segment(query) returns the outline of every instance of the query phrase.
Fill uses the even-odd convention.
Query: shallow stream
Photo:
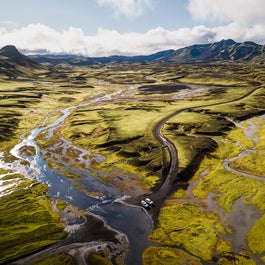
[[[242,123],[237,123],[233,121],[232,121],[235,125],[243,130],[246,136],[246,138],[252,141],[254,146],[252,148],[244,149],[239,142],[238,144],[241,148],[241,151],[237,156],[227,159],[224,160],[223,165],[227,171],[246,177],[247,177],[261,181],[265,181],[265,177],[263,176],[259,176],[251,174],[250,174],[236,170],[231,167],[230,168],[230,163],[240,158],[247,156],[249,153],[258,151],[257,150],[256,145],[258,144],[259,140],[259,138],[257,132],[260,126],[256,124],[258,122],[265,119],[265,115],[252,119],[247,120],[247,126],[243,126]]]

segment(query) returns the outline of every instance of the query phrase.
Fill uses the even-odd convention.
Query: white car
[[[146,201],[142,200],[141,199],[141,204],[144,208],[148,209],[149,207],[149,205]]]
[[[154,205],[153,201],[149,198],[147,198],[146,197],[145,202],[150,205]]]

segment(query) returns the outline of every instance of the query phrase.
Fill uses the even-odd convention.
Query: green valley
[[[142,260],[142,264],[264,264],[265,252],[263,235],[265,231],[265,177],[264,173],[265,87],[265,69],[264,64],[240,62],[177,63],[173,62],[125,62],[79,66],[67,64],[46,66],[35,63],[27,57],[19,57],[24,61],[10,59],[6,53],[0,53],[1,68],[0,81],[0,199],[1,203],[0,220],[0,264],[29,264],[27,260],[33,258],[31,264],[80,264],[82,258],[90,264],[125,264],[129,251]],[[142,253],[135,254],[130,246],[130,235],[135,233],[117,213],[110,210],[114,204],[129,212],[134,208],[139,219],[138,229],[147,228]],[[145,210],[139,202],[148,196],[155,202]],[[170,187],[164,186],[174,164],[178,170],[171,176]],[[116,221],[123,230],[113,229],[109,223]],[[161,131],[156,132],[157,125],[165,118]],[[171,146],[176,149],[177,158],[173,160]],[[162,137],[163,143],[157,141],[156,133]],[[145,224],[146,217],[150,222],[150,226]]]

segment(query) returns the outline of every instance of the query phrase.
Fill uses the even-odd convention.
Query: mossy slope
[[[1,225],[0,232],[1,235],[0,240],[0,263],[26,255],[58,241],[66,235],[63,230],[63,226],[59,216],[51,210],[50,204],[47,195],[46,196],[47,189],[46,185],[40,184],[36,184],[30,188],[26,188],[15,191],[11,194],[0,198],[0,221]]]

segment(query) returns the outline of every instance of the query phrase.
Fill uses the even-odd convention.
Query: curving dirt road
[[[116,251],[127,252],[123,249],[126,247],[123,243],[123,239],[117,237],[118,233],[115,231],[107,229],[102,221],[95,218],[81,226],[79,230],[69,236],[65,239],[54,245],[44,250],[32,255],[20,259],[8,264],[28,264],[29,261],[37,261],[42,257],[46,257],[51,254],[59,253],[63,251],[71,251],[71,253],[74,257],[76,264],[86,264],[86,258],[89,252],[96,247],[106,245],[114,252]],[[178,153],[176,148],[172,142],[164,136],[162,134],[162,128],[167,121],[180,113],[198,108],[222,105],[238,101],[243,99],[249,96],[262,87],[259,87],[254,89],[242,96],[232,100],[224,102],[208,104],[194,107],[180,109],[169,115],[158,122],[153,129],[153,134],[157,140],[161,143],[162,147],[170,154],[170,163],[161,181],[154,190],[156,190],[149,196],[154,202],[156,207],[151,207],[149,213],[156,222],[162,204],[167,197],[173,192],[176,187],[174,184],[178,178]],[[139,205],[139,201],[144,197],[130,199],[130,203]],[[93,225],[89,222],[94,222]],[[87,238],[89,234],[90,238]]]
[[[162,171],[166,173],[162,177],[161,182],[154,189],[155,191],[149,196],[155,203],[156,207],[152,207],[149,211],[155,221],[156,221],[162,204],[167,197],[173,192],[174,188],[174,183],[178,180],[178,153],[176,148],[172,142],[169,139],[162,135],[162,128],[166,122],[175,116],[181,113],[186,111],[200,108],[207,107],[222,105],[231,103],[242,100],[242,99],[246,98],[251,95],[256,91],[264,87],[257,87],[248,92],[242,96],[225,102],[207,104],[193,107],[185,108],[179,110],[162,119],[154,126],[153,130],[153,134],[156,139],[160,142],[163,148],[167,148],[170,156],[170,161],[168,169]],[[165,165],[163,165],[164,169],[165,169]]]

